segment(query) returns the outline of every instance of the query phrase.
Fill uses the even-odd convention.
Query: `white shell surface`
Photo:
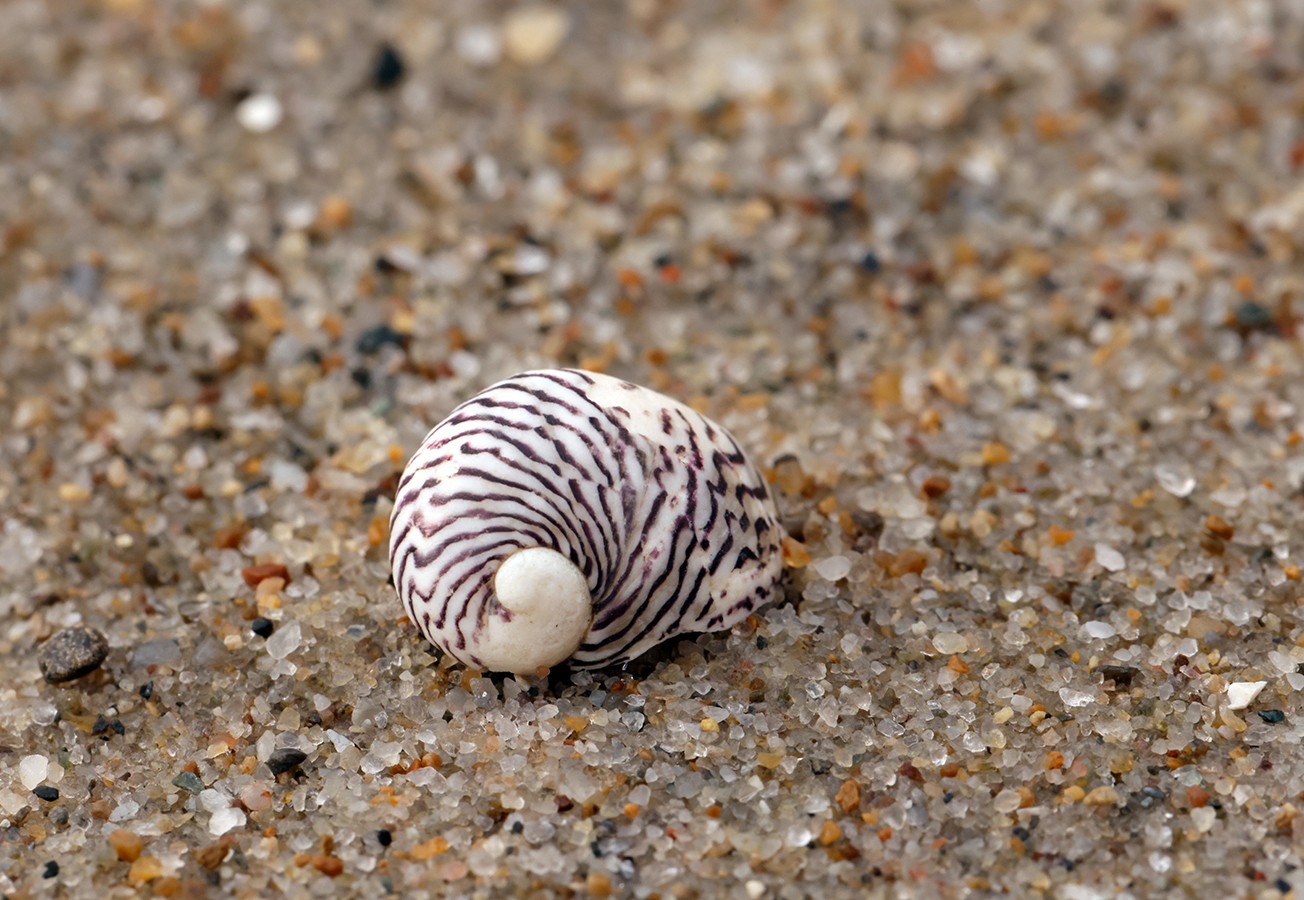
[[[769,600],[781,571],[780,528],[767,485],[726,430],[690,408],[649,389],[597,373],[560,369],[526,372],[501,381],[462,404],[428,434],[401,478],[391,522],[390,554],[395,587],[410,618],[430,641],[466,664],[485,670],[531,672],[567,659],[578,668],[621,664],[675,635],[726,629]],[[539,546],[555,552],[506,567],[510,584],[494,584],[501,565],[519,551]]]

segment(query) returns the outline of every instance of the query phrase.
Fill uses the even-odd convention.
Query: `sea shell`
[[[770,598],[781,571],[780,526],[765,482],[726,430],[690,408],[649,389],[593,372],[559,369],[524,372],[495,384],[458,407],[428,434],[401,477],[391,521],[390,555],[395,587],[410,618],[431,642],[477,670],[534,673],[567,660],[577,669],[622,664],[675,635],[728,629]]]

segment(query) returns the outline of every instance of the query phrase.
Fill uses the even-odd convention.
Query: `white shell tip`
[[[532,674],[543,668],[549,668],[569,658],[579,649],[592,624],[593,610],[589,589],[584,576],[571,560],[557,551],[543,547],[519,549],[502,562],[494,578],[494,592],[505,614],[491,615],[475,647],[475,656],[488,670]]]

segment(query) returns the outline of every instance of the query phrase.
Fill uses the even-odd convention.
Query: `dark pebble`
[[[152,680],[139,687],[138,694],[142,699],[147,701],[150,700],[153,694],[154,684]]]
[[[160,573],[156,565],[152,562],[146,561],[141,568],[141,577],[143,582],[150,587],[157,587],[161,585],[162,581]]]
[[[43,879],[50,879],[55,877],[59,874],[60,868],[56,861],[48,861],[45,865],[42,875]]]
[[[1237,323],[1240,327],[1248,329],[1267,328],[1273,324],[1273,319],[1271,311],[1261,304],[1251,301],[1240,304],[1236,309],[1235,314]]]
[[[875,512],[852,511],[851,516],[852,521],[859,533],[856,539],[855,544],[862,552],[876,547],[885,528],[885,520],[882,515]]]
[[[379,325],[362,333],[356,341],[355,348],[360,354],[374,354],[388,344],[401,347],[404,341],[404,336],[388,325]]]
[[[78,626],[64,629],[56,633],[41,646],[38,659],[40,668],[46,681],[52,683],[63,683],[83,676],[98,669],[107,657],[109,646],[104,634],[92,628]]]
[[[372,85],[379,90],[385,90],[393,87],[401,81],[406,72],[406,65],[394,46],[386,42],[379,46],[372,69]]]
[[[111,732],[121,736],[125,734],[125,728],[119,719],[107,720],[102,716],[97,716],[91,731],[92,735],[99,736],[104,740],[108,740],[112,736]]]
[[[868,252],[863,257],[861,261],[861,268],[867,272],[876,273],[881,269],[881,263],[878,257],[872,252]]]
[[[32,793],[41,800],[48,802],[52,802],[59,799],[60,794],[57,788],[47,785],[40,785],[33,789]]]
[[[1104,681],[1112,681],[1117,689],[1126,689],[1130,687],[1134,678],[1140,672],[1137,668],[1129,666],[1113,665],[1102,665],[1099,670]]]
[[[1265,723],[1272,724],[1278,724],[1285,720],[1284,713],[1278,709],[1258,710],[1258,715]]]
[[[188,771],[181,771],[172,781],[173,785],[191,794],[197,794],[201,792],[204,786],[198,775]]]
[[[379,844],[383,847],[387,847],[391,845],[392,841],[392,834],[386,829],[381,829],[376,832],[376,838]]]
[[[283,748],[273,752],[266,763],[275,777],[298,768],[306,760],[307,756],[303,751],[292,748]]]
[[[265,639],[271,636],[274,630],[274,623],[270,620],[264,617],[258,617],[251,622],[251,629],[255,635]]]

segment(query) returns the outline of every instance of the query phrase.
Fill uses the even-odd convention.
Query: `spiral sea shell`
[[[495,384],[458,407],[428,434],[401,477],[391,521],[390,554],[395,588],[411,619],[429,640],[465,664],[482,670],[532,673],[565,661],[582,668],[621,664],[675,635],[728,628],[769,599],[781,570],[780,533],[774,505],[764,482],[732,437],[721,427],[690,408],[649,389],[600,374],[559,368],[521,373]]]

